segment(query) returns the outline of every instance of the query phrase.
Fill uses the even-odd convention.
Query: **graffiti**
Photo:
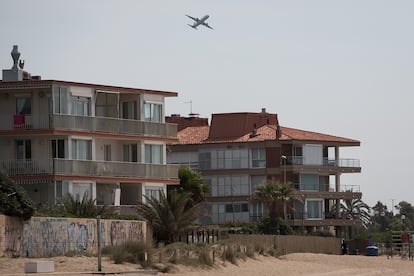
[[[78,223],[70,223],[67,230],[68,234],[69,247],[69,251],[78,252],[85,252],[87,251],[88,243],[88,230],[86,225]]]
[[[12,249],[26,257],[43,257],[64,255],[70,252],[97,253],[97,223],[95,219],[54,218],[48,218],[32,217],[32,219],[23,225],[15,226],[4,223],[4,226],[0,225],[4,231],[4,236],[0,234],[0,249],[2,254]],[[101,232],[101,246],[116,245],[129,240],[146,240],[145,222],[139,221],[127,221],[101,220],[100,230]]]
[[[118,245],[119,243],[131,240],[135,240],[140,241],[144,240],[143,226],[143,222],[125,221],[112,221],[110,225],[110,235],[111,245]]]
[[[32,218],[30,222],[24,225],[23,232],[22,254],[27,257],[45,256],[62,255],[68,251],[67,244],[67,239],[65,233],[68,227],[66,219],[48,219]]]

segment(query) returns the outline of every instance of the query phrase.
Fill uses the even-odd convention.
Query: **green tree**
[[[388,211],[387,206],[385,205],[380,201],[378,201],[375,206],[372,207],[373,213],[373,215],[371,219],[372,223],[372,225],[369,230],[383,232],[391,229],[390,227],[391,221],[392,223],[393,216],[392,212]]]
[[[400,220],[403,214],[405,217],[403,222],[403,228],[412,230],[414,225],[414,208],[411,204],[406,201],[402,201],[396,206],[395,206],[398,211],[399,209],[399,216]]]
[[[19,217],[25,220],[29,220],[33,215],[35,211],[34,205],[32,201],[27,194],[23,187],[16,184],[9,178],[5,174],[0,174],[0,213],[10,216]]]
[[[143,217],[152,226],[154,237],[157,241],[163,241],[169,243],[178,241],[180,236],[184,234],[191,229],[193,222],[198,218],[200,213],[199,210],[202,203],[194,203],[192,199],[192,194],[188,192],[177,192],[176,190],[172,190],[167,198],[164,192],[161,190],[159,200],[153,197],[150,198],[145,195],[146,203],[139,202],[137,206],[138,215]]]
[[[180,185],[178,186],[171,185],[167,186],[168,188],[168,196],[172,190],[176,190],[179,192],[188,192],[192,194],[192,202],[188,203],[197,203],[205,201],[205,196],[209,191],[209,187],[203,184],[203,179],[201,175],[197,172],[188,167],[184,166],[179,168],[178,176],[180,180]],[[192,206],[187,206],[190,207]]]

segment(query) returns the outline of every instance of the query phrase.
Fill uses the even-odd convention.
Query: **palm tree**
[[[145,196],[146,203],[140,202],[137,207],[139,215],[146,219],[151,226],[153,230],[156,240],[160,241],[164,241],[167,243],[175,242],[179,240],[180,235],[185,234],[191,227],[193,223],[199,216],[200,203],[192,203],[192,194],[187,192],[178,192],[175,190],[171,190],[168,199],[162,189],[161,191],[159,200],[153,197],[150,198]],[[188,208],[188,207],[191,202],[192,207]]]
[[[283,202],[283,209],[284,219],[287,220],[287,202],[292,199],[298,199],[294,190],[289,184],[284,184],[277,182],[273,181],[269,181],[264,185],[257,188],[255,195],[256,200],[263,202],[267,207],[270,217],[276,216],[276,209],[279,202]]]
[[[277,182],[273,181],[269,181],[264,184],[264,185],[257,187],[255,192],[254,199],[257,201],[262,202],[265,206],[267,210],[267,212],[270,218],[276,221],[277,208],[277,204],[280,198],[279,188],[280,184]]]
[[[353,199],[351,200],[343,200],[341,203],[341,210],[342,214],[351,219],[359,219],[362,223],[362,225],[366,230],[371,222],[370,207],[360,199]]]
[[[287,217],[287,201],[291,200],[292,199],[298,199],[294,190],[289,184],[280,184],[279,187],[279,199],[282,201],[283,205],[284,218],[286,221]]]

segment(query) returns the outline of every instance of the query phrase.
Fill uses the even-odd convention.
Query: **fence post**
[[[102,259],[101,244],[101,237],[100,220],[101,218],[99,214],[97,217],[97,236],[98,242],[97,240],[98,252],[98,271],[102,271],[102,267],[101,263]]]

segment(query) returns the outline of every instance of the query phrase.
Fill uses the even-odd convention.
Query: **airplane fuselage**
[[[195,29],[197,29],[197,27],[201,25],[211,29],[214,29],[210,26],[209,26],[207,22],[205,22],[209,17],[209,15],[206,15],[201,18],[202,19],[197,18],[187,15],[186,16],[190,18],[195,21],[194,22],[192,25],[188,24],[191,27]]]

